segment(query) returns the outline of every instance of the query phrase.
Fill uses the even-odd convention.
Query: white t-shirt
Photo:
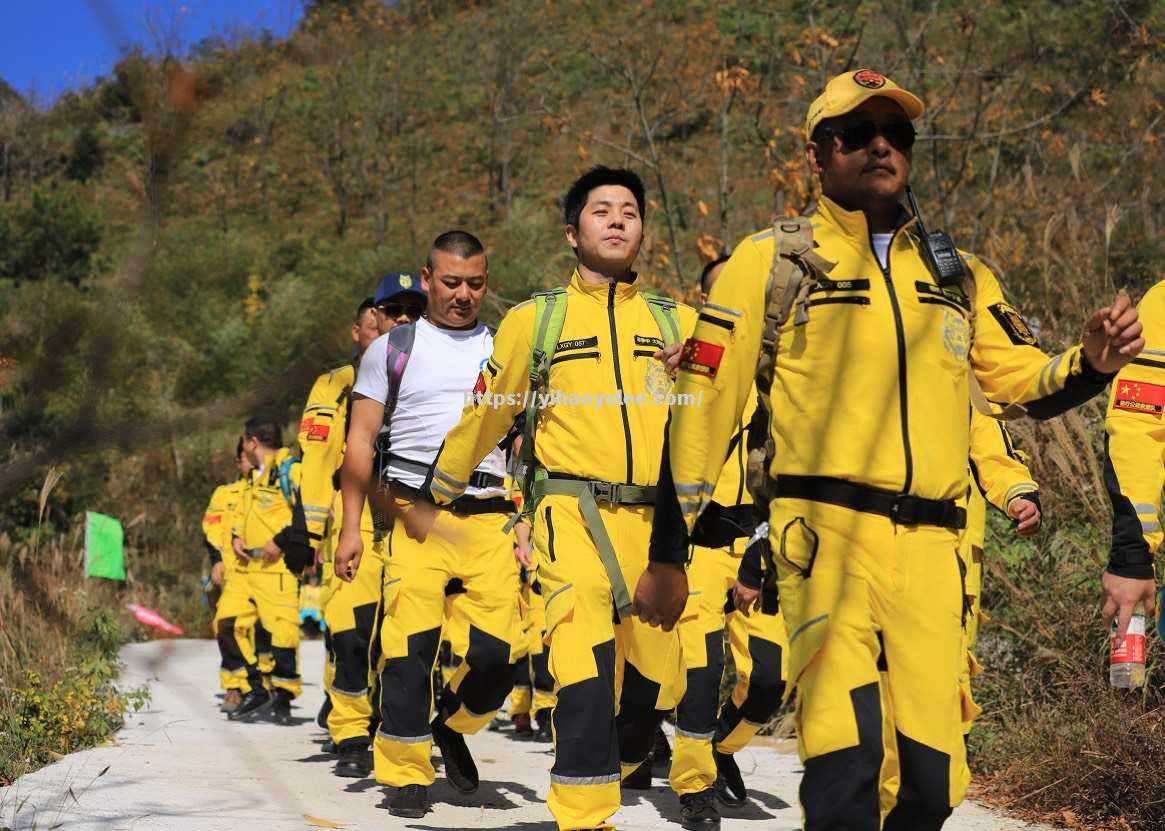
[[[883,269],[888,268],[888,261],[889,247],[894,234],[890,233],[875,233],[871,235],[874,251],[877,258]]]
[[[415,339],[403,377],[390,425],[380,429],[388,432],[391,456],[399,456],[415,464],[404,465],[389,460],[387,477],[413,488],[422,488],[426,476],[417,467],[430,467],[446,435],[458,421],[470,394],[493,349],[493,339],[487,327],[481,324],[470,330],[452,330],[439,327],[422,318],[416,322]],[[369,346],[362,356],[353,392],[383,404],[387,396],[387,335],[382,335]],[[504,454],[496,447],[476,469],[503,478],[506,472]],[[465,493],[471,497],[480,498],[506,495],[504,487],[478,488],[470,486]]]

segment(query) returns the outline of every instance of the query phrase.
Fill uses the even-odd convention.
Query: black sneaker
[[[324,730],[328,730],[328,717],[332,710],[332,704],[330,696],[325,693],[324,700],[318,713],[316,719],[317,726]]]
[[[288,691],[281,689],[276,689],[273,697],[273,701],[271,707],[271,720],[276,724],[282,726],[295,726],[295,721],[291,713],[291,706],[292,696]]]
[[[657,775],[666,776],[670,768],[672,756],[672,751],[662,727],[658,727],[655,736],[651,754],[653,772]]]
[[[633,772],[622,779],[621,786],[623,790],[650,790],[652,787],[652,761],[650,756],[638,766]]]
[[[720,815],[715,805],[712,788],[696,793],[680,795],[681,811],[681,826],[690,831],[717,831],[720,827]]]
[[[322,743],[320,747],[320,753],[331,755],[338,753],[338,748],[335,742],[329,738]]]
[[[227,716],[229,720],[249,722],[270,708],[273,702],[272,696],[266,689],[259,687],[252,690],[244,695],[237,708]]]
[[[733,755],[714,751],[714,755],[717,771],[717,776],[714,787],[716,797],[725,806],[731,808],[740,808],[746,805],[748,796],[739,768],[734,759]]]
[[[552,711],[549,707],[538,710],[535,714],[535,718],[536,728],[531,739],[537,742],[552,743],[553,737],[551,718]]]
[[[427,813],[429,806],[426,786],[413,784],[398,788],[397,793],[389,800],[388,809],[391,815],[407,818],[421,818]]]
[[[445,777],[454,788],[460,792],[467,794],[475,792],[479,785],[479,776],[475,763],[462,735],[448,727],[439,715],[431,724],[432,735],[441,752]]]
[[[372,768],[370,753],[368,747],[359,742],[352,745],[339,747],[338,752],[339,758],[334,770],[335,775],[342,778],[364,779],[370,775]]]

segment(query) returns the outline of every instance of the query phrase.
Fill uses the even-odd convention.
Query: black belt
[[[857,511],[882,515],[901,525],[926,525],[958,530],[966,528],[966,510],[953,500],[935,500],[876,488],[830,477],[786,475],[777,475],[776,480],[776,498],[797,498],[843,506]]]
[[[431,471],[431,465],[414,460],[389,452],[387,456],[387,466],[394,465],[404,470],[412,472],[427,478]],[[482,471],[474,471],[469,477],[467,485],[478,489],[497,488],[504,487],[505,483],[504,478]]]
[[[467,496],[462,496],[452,502],[435,507],[462,516],[490,513],[512,514],[516,510],[514,502],[506,497],[475,498]],[[392,479],[389,484],[390,494],[406,496],[414,501],[433,503],[431,496],[421,490]],[[492,487],[501,485],[473,485],[477,487]],[[493,476],[489,478],[500,480],[499,477]],[[488,473],[481,476],[490,476]]]

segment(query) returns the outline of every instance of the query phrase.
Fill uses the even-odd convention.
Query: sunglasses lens
[[[895,121],[885,125],[881,128],[881,132],[893,147],[901,152],[908,150],[915,144],[916,134],[914,126],[909,121]]]
[[[847,150],[854,151],[864,148],[873,140],[878,131],[876,125],[870,121],[864,121],[849,125],[842,129],[840,135],[843,144]]]

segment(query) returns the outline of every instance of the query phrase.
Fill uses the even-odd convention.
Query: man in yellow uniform
[[[602,828],[620,805],[620,779],[646,759],[662,714],[678,704],[684,681],[678,636],[632,619],[628,590],[644,568],[671,384],[669,374],[657,355],[690,328],[695,312],[643,289],[632,270],[643,236],[644,187],[634,172],[594,168],[573,184],[565,197],[566,236],[579,261],[566,288],[540,294],[510,310],[500,324],[491,357],[478,381],[473,404],[449,433],[434,466],[431,491],[439,505],[458,497],[472,469],[509,430],[525,405],[526,424],[521,451],[525,489],[523,510],[531,516],[550,647],[549,666],[558,699],[552,716],[556,751],[548,803],[561,829]]]
[[[246,663],[255,662],[254,627],[258,619],[254,608],[243,592],[229,591],[231,577],[239,568],[231,546],[231,535],[235,514],[252,467],[242,450],[242,438],[236,446],[235,464],[239,475],[234,481],[217,487],[203,516],[202,523],[205,543],[211,563],[211,582],[222,589],[215,611],[213,623],[220,652],[220,684],[225,693],[221,711],[228,714],[237,708],[245,692],[249,691],[246,675]]]
[[[366,555],[353,582],[336,581],[329,557],[323,568],[323,604],[329,655],[325,679],[328,703],[326,724],[338,758],[334,773],[344,778],[363,778],[370,773],[369,745],[372,716],[372,675],[382,593],[384,544],[376,538],[371,513],[365,508],[361,523]],[[309,395],[299,426],[298,442],[302,455],[301,493],[308,534],[317,551],[325,538],[333,536],[332,546],[324,546],[325,554],[333,547],[342,524],[342,500],[337,481],[345,446],[350,394],[359,362],[369,345],[404,316],[415,320],[422,312],[425,298],[418,281],[410,275],[398,272],[384,276],[375,294],[360,305],[351,332],[355,353],[353,361],[318,377]]]
[[[1116,618],[1119,635],[1123,637],[1136,606],[1142,603],[1146,615],[1152,617],[1157,604],[1153,556],[1159,551],[1163,537],[1161,522],[1162,487],[1165,483],[1165,427],[1162,419],[1165,408],[1165,281],[1151,287],[1139,304],[1147,345],[1142,354],[1120,372],[1110,392],[1106,422],[1106,453],[1104,478],[1113,508],[1112,539],[1109,562],[1103,575],[1104,601],[1103,615],[1107,624]],[[1158,619],[1158,631],[1165,639],[1165,617]]]
[[[298,657],[299,635],[298,574],[312,558],[299,491],[300,463],[289,449],[282,447],[281,429],[272,418],[253,417],[244,424],[243,449],[255,468],[243,493],[233,530],[232,547],[240,565],[237,577],[256,608],[259,621],[271,634],[274,667],[271,676],[272,694],[262,687],[258,665],[248,663],[247,674],[251,688],[229,719],[249,721],[269,709],[276,724],[293,725],[289,704],[301,691]]]
[[[799,750],[806,768],[800,793],[806,829],[940,829],[968,786],[958,677],[965,657],[962,623],[963,585],[957,550],[964,521],[972,376],[989,402],[1045,419],[1095,395],[1144,346],[1136,311],[1123,294],[1089,318],[1080,344],[1049,358],[982,260],[956,250],[945,235],[924,233],[918,214],[904,209],[919,99],[875,71],[860,70],[835,77],[810,107],[806,123],[807,159],[824,193],[810,218],[778,219],[774,229],[753,235],[736,246],[680,359],[676,393],[703,393],[702,406],[671,409],[669,471],[664,471],[650,568],[636,593],[643,618],[672,626],[686,596],[685,536],[710,498],[733,431],[755,381],[771,411],[770,538],[789,638],[789,681],[796,689]],[[901,775],[893,796],[880,789],[885,745],[894,745]]]
[[[545,742],[552,741],[551,716],[554,705],[554,683],[549,671],[549,656],[544,643],[546,632],[545,604],[530,536],[531,528],[528,522],[520,521],[514,526],[515,542],[515,555],[521,568],[518,601],[520,613],[520,629],[518,649],[514,663],[514,687],[510,697],[509,715],[513,724],[515,738]],[[520,495],[515,500],[520,504]]]
[[[426,501],[429,470],[449,427],[455,423],[492,349],[493,334],[477,317],[487,290],[488,266],[482,243],[466,231],[449,231],[435,239],[422,274],[428,300],[425,315],[411,325],[398,327],[374,341],[363,356],[352,393],[351,420],[341,479],[344,506],[343,527],[335,555],[335,575],[348,582],[365,553],[357,521],[373,477],[374,441],[387,497],[382,503],[388,516],[404,515],[388,529],[388,557],[385,568],[380,723],[373,746],[376,780],[397,789],[387,808],[396,816],[418,818],[428,810],[428,787],[436,779],[429,753],[434,739],[440,748],[446,780],[456,789],[468,793],[478,789],[478,774],[464,737],[486,727],[512,687],[511,659],[516,621],[517,566],[505,526],[514,506],[504,486],[505,461],[498,447],[469,469],[462,480],[466,495],[436,513],[430,528],[420,530],[411,523],[415,505]],[[431,722],[432,674],[444,625],[447,597],[458,588],[450,623],[464,633],[463,659],[442,691]]]
[[[719,828],[720,818],[712,795],[730,809],[746,805],[747,792],[733,754],[743,749],[774,714],[783,698],[786,634],[779,610],[761,601],[761,564],[751,562],[746,566],[745,550],[762,520],[745,485],[746,458],[754,430],[765,430],[764,418],[755,423],[756,395],[752,393],[733,434],[709,507],[696,525],[688,568],[692,596],[698,596],[698,617],[680,624],[688,688],[677,710],[675,745],[670,768],[670,784],[681,800],[681,824],[692,831]],[[737,678],[730,697],[720,706],[721,681],[724,670],[724,636],[726,631]],[[705,302],[727,259],[711,262],[701,276],[701,297]],[[749,595],[737,603],[733,593],[739,582],[739,593]],[[753,545],[750,553],[758,556],[759,546]]]

